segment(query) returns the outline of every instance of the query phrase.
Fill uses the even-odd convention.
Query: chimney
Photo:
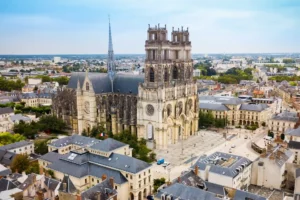
[[[199,176],[198,175],[198,167],[196,163],[194,171],[195,175]]]
[[[112,177],[110,177],[109,181],[112,188],[113,190],[114,188],[114,178]]]
[[[96,193],[96,198],[97,200],[101,200],[101,193],[102,192],[98,191]]]
[[[79,191],[77,191],[76,198],[76,200],[81,200],[81,195]]]
[[[65,183],[63,183],[63,191],[66,192],[67,184]]]
[[[102,176],[102,181],[106,180],[107,177],[104,173]]]
[[[39,174],[44,174],[44,170],[42,166],[40,166],[39,169]]]
[[[36,175],[35,174],[31,174],[33,175],[33,182],[35,185],[36,179]]]
[[[182,182],[181,181],[181,177],[179,176],[177,180],[178,183]]]

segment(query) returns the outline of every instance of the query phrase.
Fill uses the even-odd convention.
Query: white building
[[[255,161],[253,163],[252,167],[251,180],[251,184],[268,188],[275,189],[283,189],[286,185],[287,176],[286,163],[292,163],[293,157],[293,152],[284,148],[280,145],[276,146],[271,144],[269,144],[266,152],[262,153],[260,157]]]
[[[61,61],[61,57],[54,57],[53,59],[54,63],[57,63]]]
[[[250,179],[252,162],[248,159],[244,157],[239,156],[220,152],[216,152],[206,157],[201,157],[195,164],[198,168],[198,176],[202,179],[209,182],[221,185],[238,189],[247,189],[250,184]]]
[[[19,142],[14,143],[7,145],[2,146],[1,145],[0,150],[4,150],[18,154],[29,154],[27,155],[34,153],[34,143],[29,141],[21,141]]]
[[[40,78],[28,78],[28,84],[31,85],[37,85],[42,83],[42,79]]]
[[[289,129],[293,129],[298,121],[299,121],[299,117],[297,113],[295,112],[284,111],[281,113],[273,115],[271,119],[268,122],[268,124],[269,130],[275,133],[279,134],[283,133],[287,130]]]

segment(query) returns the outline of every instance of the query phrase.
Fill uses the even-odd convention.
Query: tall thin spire
[[[109,76],[111,80],[112,81],[113,81],[115,74],[115,69],[114,56],[112,40],[111,29],[110,20],[110,16],[108,16],[109,24],[109,40],[108,51],[107,68]]]

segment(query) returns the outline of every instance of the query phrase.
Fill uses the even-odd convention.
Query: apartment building
[[[39,163],[42,172],[49,169],[53,171],[57,179],[63,179],[67,174],[77,190],[81,192],[102,182],[107,178],[113,178],[114,182],[114,187],[118,194],[117,199],[123,200],[132,199],[141,199],[151,194],[153,187],[152,165],[132,157],[131,149],[128,145],[109,138],[102,141],[94,138],[89,138],[78,135],[74,135],[65,138],[59,139],[49,144],[48,149],[52,151],[39,158]]]
[[[52,104],[52,94],[48,93],[39,93],[41,94],[35,93],[23,93],[21,97],[21,102],[24,102],[26,107],[30,107],[47,106],[51,106]]]
[[[29,141],[19,141],[21,142],[16,142],[11,144],[5,145],[0,147],[0,150],[8,151],[17,154],[26,154],[30,155],[30,154],[34,153],[34,143]]]
[[[192,170],[182,174],[169,185],[164,186],[160,189],[154,199],[161,200],[175,199],[186,200],[214,200],[229,199],[242,200],[249,199],[264,200],[268,199],[258,195],[250,192],[236,189],[218,184],[217,184],[202,180],[197,174],[196,170],[198,171],[196,168]]]
[[[235,126],[238,125],[255,125],[260,126],[264,123],[266,123],[266,121],[270,116],[272,111],[270,107],[266,104],[249,104],[243,100],[235,97],[225,96],[201,96],[199,100],[199,105],[200,111],[205,112],[212,112],[215,118],[226,118],[227,124]]]
[[[239,156],[220,152],[216,152],[206,157],[201,157],[195,164],[194,169],[197,165],[197,169],[196,173],[202,180],[207,181],[211,183],[218,184],[229,187],[237,189],[241,189],[243,190],[247,189],[250,184],[250,179],[252,163],[249,159]]]
[[[295,129],[290,129],[286,131],[285,132],[285,140],[288,141],[288,148],[294,153],[293,156],[293,163],[296,164],[300,164],[300,131],[300,127],[299,127]]]
[[[293,152],[284,148],[283,146],[275,144],[268,144],[266,152],[263,152],[259,158],[253,162],[252,168],[251,179],[251,184],[262,186],[268,188],[276,189],[280,190],[286,187],[287,176],[287,172],[286,163],[292,163],[293,159]]]
[[[278,114],[274,114],[268,122],[268,126],[269,130],[273,132],[278,134],[282,134],[283,133],[289,129],[293,129],[298,121],[299,121],[299,115],[295,112],[283,111],[283,112]]]

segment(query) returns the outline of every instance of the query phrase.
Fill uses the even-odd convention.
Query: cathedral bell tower
[[[175,143],[179,140],[187,138],[188,135],[193,135],[198,128],[196,121],[198,117],[197,111],[198,107],[197,98],[197,88],[196,84],[193,80],[193,61],[191,58],[191,43],[189,39],[189,30],[183,28],[176,30],[172,29],[171,40],[168,39],[168,32],[166,26],[162,27],[159,24],[154,27],[148,27],[147,38],[145,45],[146,56],[145,63],[145,78],[144,82],[139,89],[138,116],[138,137],[147,139],[149,142],[153,141],[153,147],[164,148],[169,144]]]

